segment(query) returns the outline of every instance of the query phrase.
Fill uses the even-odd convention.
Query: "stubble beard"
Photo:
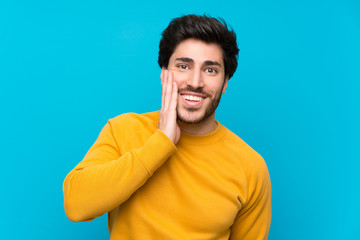
[[[185,116],[180,115],[179,113],[179,109],[177,109],[177,119],[182,122],[188,124],[197,124],[202,122],[206,120],[214,113],[218,106],[220,102],[223,88],[223,86],[220,91],[216,93],[215,98],[212,100],[210,104],[206,109],[203,115],[193,120],[186,119]],[[200,108],[191,107],[183,109],[188,113],[195,113],[198,111],[200,111]]]

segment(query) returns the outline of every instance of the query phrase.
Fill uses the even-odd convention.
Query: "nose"
[[[195,88],[195,89],[204,87],[203,79],[201,70],[193,70],[189,76],[186,83],[187,83],[187,85],[192,87]]]

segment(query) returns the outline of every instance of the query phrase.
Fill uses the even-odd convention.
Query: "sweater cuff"
[[[143,147],[142,147],[136,151],[136,155],[139,160],[143,165],[150,175],[152,175],[169,157],[175,153],[176,147],[170,139],[168,138],[166,134],[159,129],[157,129],[153,135],[147,140]]]

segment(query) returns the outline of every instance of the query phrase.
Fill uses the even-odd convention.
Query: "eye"
[[[206,68],[205,72],[212,74],[216,74],[217,72],[218,71],[214,68]]]
[[[188,70],[189,68],[187,65],[183,64],[179,64],[177,67],[182,70]]]

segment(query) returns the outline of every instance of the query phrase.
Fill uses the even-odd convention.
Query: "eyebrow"
[[[175,61],[180,61],[189,63],[193,63],[195,61],[193,59],[185,57],[181,58],[176,58]]]
[[[203,65],[206,66],[216,65],[217,66],[221,66],[221,64],[219,62],[215,61],[214,61],[209,60],[205,61]],[[194,60],[190,58],[184,57],[180,58],[176,58],[175,61],[180,61],[190,63],[194,63]]]
[[[222,65],[218,62],[216,61],[212,61],[208,60],[204,62],[204,65],[206,66],[213,65],[220,66]]]

